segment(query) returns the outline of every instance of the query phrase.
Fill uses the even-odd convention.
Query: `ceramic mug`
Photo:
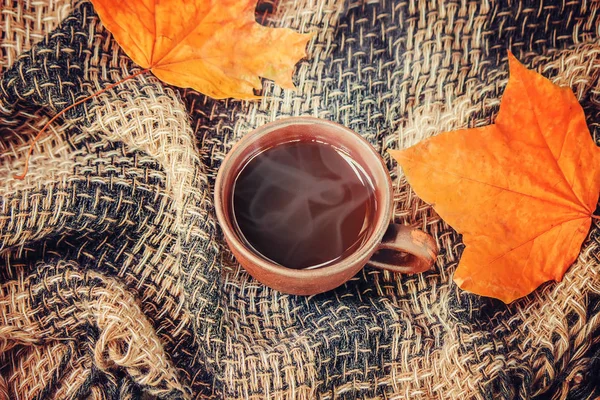
[[[309,295],[316,294],[336,288],[350,279],[367,264],[378,268],[401,273],[415,273],[428,270],[436,260],[438,249],[433,238],[420,230],[393,223],[393,198],[392,183],[382,158],[366,140],[346,127],[326,120],[309,117],[291,117],[269,123],[248,134],[235,145],[225,158],[218,173],[215,188],[215,204],[217,217],[227,242],[237,260],[255,279],[272,288],[288,294]],[[312,269],[292,269],[278,264],[264,257],[248,246],[235,228],[235,221],[233,213],[233,192],[236,179],[250,158],[267,149],[294,140],[310,140],[328,143],[343,151],[364,169],[371,179],[375,189],[376,209],[372,216],[370,234],[350,255],[329,265]]]

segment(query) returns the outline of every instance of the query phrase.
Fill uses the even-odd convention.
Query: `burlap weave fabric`
[[[90,3],[65,0],[1,0],[0,15],[0,399],[73,399],[197,398],[272,399],[404,398],[445,399],[480,398],[593,398],[600,394],[600,224],[595,221],[578,259],[560,283],[548,283],[529,296],[508,306],[459,290],[451,280],[463,247],[460,236],[414,195],[385,150],[405,147],[442,131],[491,123],[508,78],[506,56],[508,48],[529,67],[574,90],[585,110],[592,135],[600,143],[600,0],[370,0],[346,2],[339,0],[262,1],[259,7],[267,25],[317,32],[295,74],[298,91],[287,91],[265,81],[261,101],[212,100],[192,91],[167,86],[146,73],[67,112],[36,146],[25,181],[12,179],[23,167],[30,139],[48,119],[72,103],[138,70],[101,25]],[[385,158],[395,183],[396,221],[421,228],[434,235],[442,251],[434,270],[420,275],[397,275],[367,268],[338,290],[311,297],[285,295],[262,286],[240,269],[225,245],[214,216],[212,186],[222,158],[240,137],[266,122],[291,115],[309,115],[336,121],[364,135]]]

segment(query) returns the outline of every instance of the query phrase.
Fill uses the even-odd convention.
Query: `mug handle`
[[[438,252],[438,247],[433,237],[420,230],[403,225],[391,223],[386,232],[380,245],[367,264],[377,268],[399,273],[419,273],[430,269],[436,260]]]

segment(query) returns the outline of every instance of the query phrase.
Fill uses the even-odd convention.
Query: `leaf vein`
[[[532,195],[489,183],[487,182],[479,181],[475,179],[461,175],[461,174],[451,172],[447,170],[441,171],[426,163],[421,162],[422,165],[431,170],[442,174],[446,174],[483,185],[489,186],[494,188],[534,199],[570,210],[586,216],[590,216],[574,208],[570,208],[552,201],[538,197]],[[402,155],[398,157],[414,163],[420,163],[413,158]]]
[[[533,105],[533,102],[529,93],[529,85],[525,85],[526,87],[525,93],[527,97],[529,108],[535,117],[535,121],[538,129],[537,132],[542,137],[542,141],[545,145],[545,147],[550,154],[552,159],[563,178],[567,186],[579,204],[583,206],[583,208],[590,212],[592,212],[588,208],[583,202],[581,198],[576,194],[572,186],[569,182],[565,174],[558,161],[558,158],[553,154],[545,135],[544,135],[539,121],[540,119],[538,113]],[[566,132],[564,140],[566,140],[567,133]],[[562,146],[561,151],[562,153]]]
[[[586,217],[572,218],[563,221],[558,224],[552,226],[544,231],[543,231],[538,234],[517,246],[505,252],[494,259],[485,265],[486,266],[490,265],[512,252],[533,241],[551,231],[557,227],[559,227],[569,222],[575,221],[581,219],[590,218],[590,216],[584,216]]]

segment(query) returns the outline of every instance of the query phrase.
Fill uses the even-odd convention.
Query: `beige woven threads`
[[[28,50],[33,44],[43,39],[45,34],[55,28],[70,12],[78,0],[38,0],[14,2],[10,0],[3,0],[0,4],[0,19],[4,28],[0,31],[0,40],[2,44],[0,48],[0,73],[5,69],[11,66],[21,53]]]
[[[162,382],[163,387],[159,386],[149,390],[152,394],[171,393],[175,390],[181,393],[185,392],[153,329],[131,295],[114,281],[94,272],[83,272],[73,263],[60,263],[55,269],[47,268],[42,282],[36,283],[29,279],[3,285],[0,290],[0,305],[3,317],[0,324],[0,342],[23,346],[12,355],[19,366],[13,369],[8,381],[16,394],[21,392],[24,398],[32,398],[47,385],[52,376],[66,367],[64,360],[67,351],[72,351],[69,333],[77,331],[77,327],[92,322],[100,332],[93,347],[86,349],[87,355],[76,361],[72,371],[67,377],[63,391],[74,390],[70,387],[84,378],[92,363],[102,371],[117,367],[125,369],[133,381],[141,385]],[[30,294],[34,296],[49,296],[46,301],[61,318],[57,320],[54,313],[38,316],[28,302]],[[54,295],[47,292],[47,288],[64,280],[70,281],[70,288]],[[4,346],[2,353],[11,349]],[[22,393],[24,388],[31,391]]]

